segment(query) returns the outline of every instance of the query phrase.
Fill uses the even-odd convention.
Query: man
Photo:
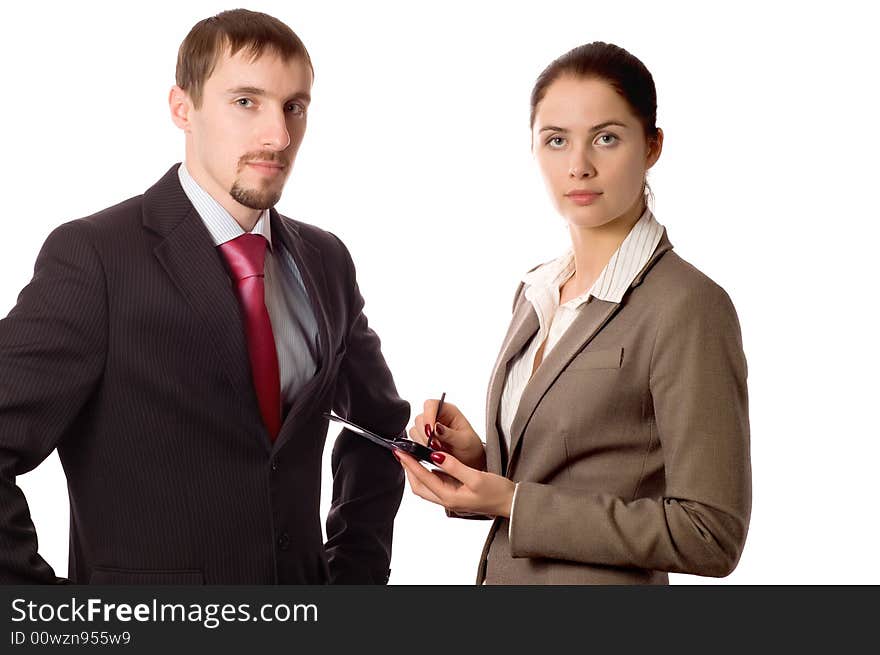
[[[403,493],[402,471],[388,452],[349,432],[341,432],[332,453],[333,495],[324,545],[319,514],[322,455],[329,409],[387,435],[403,432],[410,409],[398,396],[375,334],[368,327],[350,255],[335,235],[281,216],[274,210],[305,132],[313,70],[306,48],[288,26],[265,14],[235,9],[197,23],[180,47],[176,84],[168,98],[173,122],[185,133],[185,163],[173,167],[144,194],[54,230],[37,258],[34,275],[0,328],[0,581],[7,583],[64,583],[39,555],[34,527],[15,477],[33,469],[56,448],[68,480],[71,513],[69,579],[76,583],[168,584],[383,583],[388,581],[393,521]]]

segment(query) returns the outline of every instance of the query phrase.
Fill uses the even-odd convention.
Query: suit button
[[[278,465],[277,460],[273,460],[271,463],[271,470],[274,472],[278,470]]]
[[[290,543],[290,539],[288,534],[285,532],[280,535],[277,542],[280,550],[285,551],[289,550]]]

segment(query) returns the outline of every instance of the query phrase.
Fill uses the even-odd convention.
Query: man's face
[[[312,77],[310,66],[299,57],[285,62],[269,49],[253,62],[244,49],[232,56],[223,55],[204,85],[201,106],[196,110],[187,95],[181,107],[175,108],[176,86],[171,95],[172,112],[175,122],[187,132],[186,155],[187,168],[197,182],[236,218],[252,215],[251,210],[262,210],[273,206],[278,202],[305,132]],[[181,121],[181,111],[187,116]]]

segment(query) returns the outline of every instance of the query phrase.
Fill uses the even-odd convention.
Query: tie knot
[[[239,281],[246,278],[256,276],[263,276],[265,255],[267,242],[262,235],[247,233],[218,246],[225,257],[233,278]]]

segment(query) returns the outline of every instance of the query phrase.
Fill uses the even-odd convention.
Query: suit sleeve
[[[0,582],[7,584],[47,583],[63,582],[38,552],[38,540],[25,497],[16,483],[16,477],[32,470],[47,457],[63,438],[100,378],[104,367],[106,335],[106,295],[103,271],[96,253],[86,236],[88,224],[76,221],[60,226],[48,237],[37,259],[32,280],[21,292],[15,306],[5,319],[0,320],[0,481]]]
[[[331,584],[385,584],[389,580],[393,523],[403,495],[404,475],[400,465],[389,451],[344,429],[335,442],[332,454],[333,496],[327,520],[327,551]],[[333,406],[336,413],[380,434],[404,436],[410,412],[410,405],[398,396],[393,379],[381,351],[379,338],[370,327],[363,311],[364,303],[356,282],[354,265],[348,252],[341,243],[350,286],[349,317],[344,356],[338,376]]]
[[[729,574],[737,564],[745,541],[751,509],[751,483],[746,364],[736,312],[725,291],[708,283],[667,306],[659,322],[651,360],[650,391],[653,400],[657,433],[664,457],[666,489],[664,498],[627,499],[605,494],[586,494],[575,490],[521,481],[516,498],[516,520],[511,522],[511,549],[513,557],[549,557],[602,565],[625,566],[719,577]]]

